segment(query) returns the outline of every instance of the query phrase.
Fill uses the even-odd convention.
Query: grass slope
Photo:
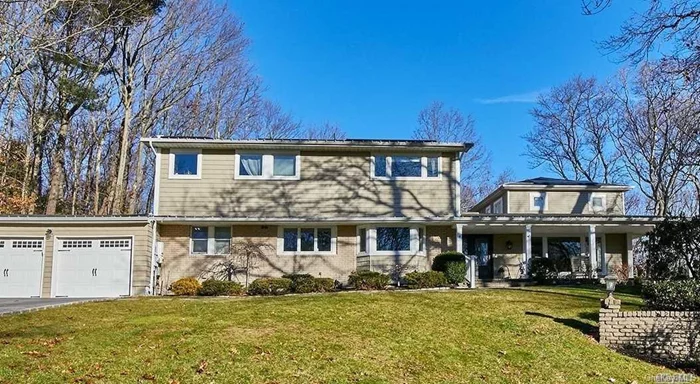
[[[222,382],[251,383],[443,383],[482,382],[603,383],[614,377],[617,383],[645,382],[664,369],[613,352],[599,345],[585,333],[594,332],[601,291],[582,288],[539,288],[526,290],[496,290],[421,292],[352,293],[264,298],[203,299],[143,298],[83,304],[0,318],[0,383],[29,382],[120,382],[199,383]],[[629,310],[642,303],[636,296],[620,295]]]

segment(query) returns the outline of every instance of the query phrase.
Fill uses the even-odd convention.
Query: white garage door
[[[0,278],[0,297],[39,297],[41,293],[42,266],[43,260],[43,239],[20,239],[0,238]]]
[[[69,297],[113,297],[130,295],[130,270],[132,247],[131,238],[99,238],[95,239],[73,238],[63,238],[57,240],[57,251],[54,255],[54,279],[55,283],[54,296]]]

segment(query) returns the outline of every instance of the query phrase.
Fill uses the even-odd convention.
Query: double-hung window
[[[441,174],[441,160],[439,156],[426,156],[397,154],[393,155],[376,154],[371,157],[371,174],[373,178],[382,179],[386,179],[390,178],[397,179],[439,179]]]
[[[300,172],[300,157],[299,153],[290,153],[286,152],[276,153],[257,153],[242,151],[238,151],[235,156],[235,178],[240,179],[287,179],[298,180]]]
[[[231,247],[231,227],[197,226],[191,227],[190,246],[190,254],[207,255],[225,255],[230,253]]]
[[[169,157],[169,178],[173,179],[177,178],[190,179],[197,179],[201,178],[202,155],[200,150],[171,150]]]
[[[335,253],[336,245],[336,235],[334,227],[281,227],[278,241],[278,254],[330,254]]]

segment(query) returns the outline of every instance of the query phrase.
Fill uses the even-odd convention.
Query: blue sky
[[[250,57],[267,88],[266,95],[306,123],[336,122],[353,138],[410,138],[418,112],[432,101],[439,100],[473,116],[484,144],[492,153],[495,172],[511,168],[518,179],[547,174],[543,169],[530,169],[524,156],[525,144],[521,137],[533,126],[529,112],[537,93],[559,84],[578,74],[606,77],[614,73],[620,66],[615,57],[602,55],[595,43],[616,32],[635,4],[632,0],[615,0],[611,8],[596,16],[582,16],[579,0],[493,1],[389,1],[227,0],[231,10],[245,23],[246,34],[251,40]]]

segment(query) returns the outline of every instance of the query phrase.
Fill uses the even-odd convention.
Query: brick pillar
[[[609,346],[612,338],[615,337],[614,332],[614,324],[617,320],[616,319],[620,310],[620,300],[616,299],[610,294],[607,298],[601,300],[601,307],[599,311],[599,342],[603,345]]]

